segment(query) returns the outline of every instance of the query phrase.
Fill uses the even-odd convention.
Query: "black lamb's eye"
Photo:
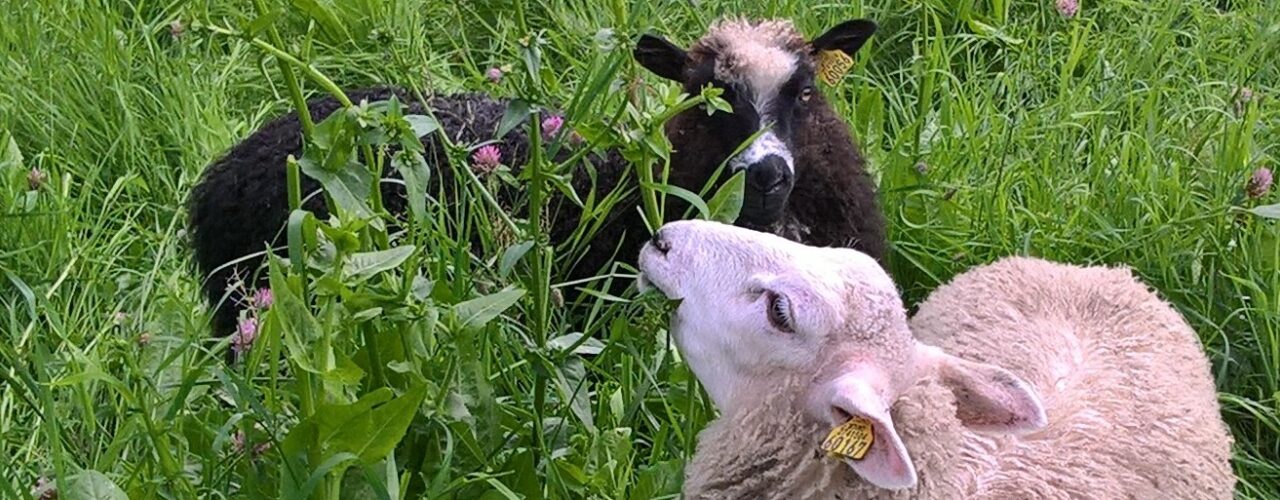
[[[774,292],[770,291],[765,293],[768,301],[767,306],[767,317],[770,324],[779,331],[786,333],[794,333],[794,326],[792,323],[792,313],[791,306],[788,299],[784,296]]]
[[[805,102],[809,101],[812,95],[812,91],[813,91],[812,87],[807,86],[800,90],[799,96],[800,100]]]

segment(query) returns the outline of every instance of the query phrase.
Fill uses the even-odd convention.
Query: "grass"
[[[341,225],[362,251],[415,245],[397,265],[326,292],[315,284],[320,275],[345,276],[339,268],[298,275],[285,260],[275,267],[278,296],[249,362],[229,369],[218,361],[227,344],[207,340],[206,315],[188,259],[181,204],[205,164],[265,120],[291,108],[290,86],[277,60],[244,38],[217,33],[259,28],[257,1],[0,1],[0,333],[0,498],[27,496],[42,477],[64,494],[126,492],[131,497],[568,497],[649,498],[678,492],[681,468],[713,410],[663,333],[659,309],[629,298],[589,297],[569,308],[556,301],[564,264],[591,238],[557,249],[505,241],[486,224],[497,217],[473,186],[464,186],[470,202],[428,209],[411,234],[384,244],[378,230]],[[1234,433],[1240,498],[1280,497],[1280,227],[1244,210],[1280,200],[1245,198],[1243,183],[1256,167],[1276,168],[1280,152],[1280,12],[1266,1],[1179,2],[1170,0],[1085,2],[1078,17],[1064,20],[1049,2],[736,1],[636,2],[586,0],[463,2],[412,0],[299,1],[257,33],[260,41],[299,57],[342,87],[384,82],[437,91],[477,89],[549,103],[582,103],[568,120],[596,145],[625,147],[650,162],[660,153],[610,131],[655,131],[669,87],[628,61],[629,40],[651,28],[687,45],[714,17],[730,13],[791,17],[809,35],[850,17],[873,17],[882,28],[842,85],[825,90],[855,129],[880,183],[895,248],[891,263],[911,304],[963,269],[1014,253],[1071,262],[1129,265],[1183,313],[1198,331],[1213,362],[1223,413]],[[456,228],[484,232],[486,255],[468,257]],[[489,84],[482,74],[490,66],[509,67],[501,85]],[[34,167],[48,174],[40,189],[30,191],[26,175]],[[322,89],[299,76],[308,96]],[[539,242],[538,231],[519,231],[519,237]]]

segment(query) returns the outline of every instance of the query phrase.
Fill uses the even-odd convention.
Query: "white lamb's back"
[[[1050,423],[1044,430],[1024,436],[975,438],[974,447],[991,449],[997,462],[992,470],[978,473],[973,485],[979,497],[999,498],[1041,483],[1050,497],[1107,498],[1231,498],[1236,480],[1230,467],[1231,437],[1221,417],[1208,363],[1198,339],[1181,315],[1124,269],[1072,266],[1019,256],[968,271],[932,293],[910,322],[916,338],[959,357],[1003,366],[1031,383],[1039,392]]]

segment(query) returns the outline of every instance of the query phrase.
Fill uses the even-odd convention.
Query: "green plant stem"
[[[252,45],[289,64],[298,68],[309,79],[339,100],[343,107],[350,107],[354,105],[337,84],[310,65],[274,46],[259,39],[245,35],[233,30],[212,25],[206,28],[215,33],[244,39]]]
[[[658,191],[649,186],[654,186],[654,160],[640,162],[637,166],[637,176],[641,182],[640,190],[645,217],[648,223],[652,225],[651,231],[655,230],[663,223],[663,213],[658,197]],[[649,132],[656,134],[664,134],[663,126],[666,122],[676,115],[701,104],[707,100],[704,96],[700,95],[685,100],[657,116],[651,124],[657,129]]]
[[[366,323],[361,328],[368,353],[369,366],[371,373],[373,385],[369,388],[370,390],[386,386],[386,381],[379,349],[377,329],[370,326],[370,323]]]
[[[540,113],[531,114],[530,153],[529,163],[526,168],[530,169],[529,224],[528,230],[534,240],[534,257],[531,261],[532,284],[531,293],[534,304],[532,331],[539,351],[544,351],[547,347],[547,327],[549,283],[549,268],[546,264],[546,257],[550,254],[546,251],[547,237],[542,230],[542,211],[545,200],[544,158],[542,148],[540,118]],[[541,364],[535,367],[534,394],[534,439],[537,451],[534,455],[535,468],[540,457],[548,454],[544,438],[543,423],[545,407],[545,394],[547,382],[546,367]]]
[[[370,197],[373,213],[380,217],[387,215],[384,205],[381,190],[381,183],[384,164],[381,155],[375,157],[372,145],[366,144],[362,146],[363,154],[372,175]],[[389,241],[386,232],[369,226],[374,242],[375,249],[384,250],[389,247]]]
[[[305,99],[293,71],[285,61],[277,56],[277,62],[290,93],[291,98],[297,111],[304,138],[310,140],[314,126]],[[283,40],[275,26],[271,24],[267,31],[271,43],[279,47],[284,47]],[[258,14],[262,16],[268,13],[267,7],[262,0],[254,0],[255,8]]]

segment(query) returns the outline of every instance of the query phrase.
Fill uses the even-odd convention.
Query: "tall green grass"
[[[664,334],[661,308],[623,298],[590,296],[565,306],[554,289],[602,284],[564,284],[562,271],[591,235],[553,249],[526,220],[511,220],[511,234],[492,231],[500,217],[473,182],[461,187],[468,203],[430,208],[410,233],[383,243],[376,229],[348,227],[360,252],[413,244],[410,256],[390,270],[340,284],[342,292],[369,302],[338,300],[278,262],[278,297],[248,363],[229,367],[219,361],[224,344],[208,339],[198,277],[190,268],[181,204],[204,165],[261,123],[293,107],[289,82],[275,58],[237,33],[260,28],[259,7],[282,10],[255,38],[301,60],[343,87],[393,82],[423,92],[480,90],[573,109],[569,120],[595,147],[620,146],[645,161],[660,161],[661,151],[635,139],[655,130],[672,100],[669,86],[629,62],[630,43],[641,31],[656,30],[684,45],[724,14],[791,17],[809,35],[851,17],[873,17],[882,27],[848,79],[827,93],[853,126],[880,184],[895,246],[891,264],[911,304],[963,269],[1014,253],[1071,262],[1130,265],[1193,323],[1213,360],[1223,411],[1235,435],[1241,498],[1280,497],[1280,237],[1276,222],[1242,210],[1280,201],[1276,194],[1247,199],[1242,187],[1254,168],[1276,168],[1280,141],[1280,13],[1268,2],[1086,1],[1077,17],[1064,20],[1049,2],[803,2],[562,0],[546,2],[294,1],[289,8],[246,0],[189,2],[0,0],[0,344],[0,498],[27,496],[41,477],[64,493],[118,489],[132,497],[312,496],[557,497],[651,498],[678,492],[681,467],[713,410]],[[333,430],[333,422],[383,428],[396,453],[360,456],[349,437],[376,433]],[[485,254],[473,258],[460,231],[481,233]],[[33,193],[26,178],[33,167],[49,176]],[[491,65],[508,68],[496,86],[482,76]],[[308,377],[297,367],[303,361],[329,365]],[[294,432],[317,413],[320,433]],[[300,74],[302,92],[313,95],[324,90]],[[395,401],[423,401],[403,418]],[[599,211],[635,209],[595,199]],[[456,168],[465,168],[466,145],[458,145]],[[617,268],[609,280],[629,280],[630,269]],[[376,410],[334,406],[360,401]]]

